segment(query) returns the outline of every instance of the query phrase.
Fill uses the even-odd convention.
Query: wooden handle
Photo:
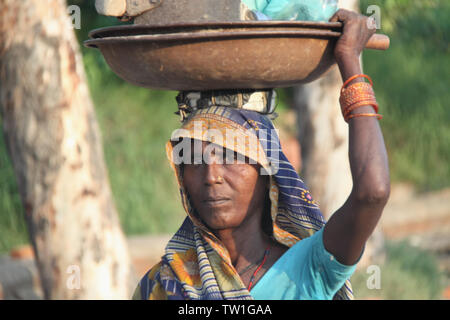
[[[374,34],[369,40],[366,45],[366,48],[369,49],[382,50],[386,50],[389,48],[390,44],[390,39],[387,35],[379,34]]]

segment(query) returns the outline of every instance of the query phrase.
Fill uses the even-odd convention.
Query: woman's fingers
[[[376,30],[369,29],[368,24],[368,18],[365,16],[349,10],[341,9],[340,8],[330,20],[330,22],[341,22],[343,25],[342,34],[335,46],[335,58],[349,56],[359,56],[363,50],[368,40]]]
[[[372,32],[370,33],[372,34],[376,32],[375,28],[371,27],[373,23],[369,18],[363,15],[359,14],[355,12],[344,9],[340,9],[331,17],[329,21],[332,22],[341,22],[345,25],[349,22],[351,21],[353,25],[353,23],[358,23],[361,29],[364,30],[368,29]]]
[[[343,22],[347,21],[352,18],[354,18],[358,16],[358,14],[352,11],[351,11],[344,9],[339,9],[330,19],[329,21],[332,22]]]
[[[342,10],[344,9],[342,9],[338,10],[330,19],[329,22],[338,22],[339,20],[338,13]]]

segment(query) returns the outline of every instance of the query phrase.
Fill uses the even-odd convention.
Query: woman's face
[[[260,175],[260,166],[246,163],[237,163],[229,164],[231,158],[224,159],[225,150],[221,151],[216,148],[209,154],[207,163],[203,160],[201,164],[183,164],[183,177],[184,187],[190,196],[191,202],[202,221],[212,230],[220,230],[237,228],[244,222],[253,221],[253,219],[261,219],[261,215],[265,204],[265,199],[267,191],[268,177]],[[202,142],[202,154],[208,143]]]

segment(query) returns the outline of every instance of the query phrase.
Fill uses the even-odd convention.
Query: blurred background
[[[366,51],[363,56],[365,72],[374,80],[377,97],[384,118],[381,123],[388,150],[392,182],[392,193],[381,224],[385,242],[386,257],[381,267],[381,289],[371,289],[367,287],[368,269],[359,269],[352,279],[356,299],[450,299],[450,107],[450,50],[449,46],[450,28],[450,2],[446,0],[360,0],[361,12],[365,13],[369,5],[378,5],[381,9],[381,32],[391,37],[391,48],[385,52]],[[170,236],[177,230],[185,215],[178,197],[176,182],[166,159],[165,144],[172,132],[179,124],[179,118],[173,114],[176,110],[175,92],[143,89],[125,83],[110,70],[99,51],[85,48],[82,44],[91,29],[119,24],[117,19],[97,15],[93,1],[68,0],[68,4],[79,5],[82,14],[81,29],[76,31],[81,49],[89,86],[102,134],[105,158],[113,194],[122,227],[125,232],[134,264],[139,276],[160,259],[158,254],[150,254],[148,248],[162,248]],[[16,180],[3,138],[0,138],[0,258],[0,275],[5,258],[28,261],[33,259],[24,217],[24,210],[18,193]],[[283,143],[292,162],[301,162],[293,102],[293,89],[280,89],[277,111],[280,115],[275,123],[282,131]],[[24,293],[16,297],[39,298],[39,294]]]

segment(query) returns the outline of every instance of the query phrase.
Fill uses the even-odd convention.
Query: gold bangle
[[[362,113],[358,114],[354,114],[350,115],[344,119],[347,121],[353,118],[360,117],[377,117],[379,121],[380,120],[382,119],[382,115],[374,113]]]

